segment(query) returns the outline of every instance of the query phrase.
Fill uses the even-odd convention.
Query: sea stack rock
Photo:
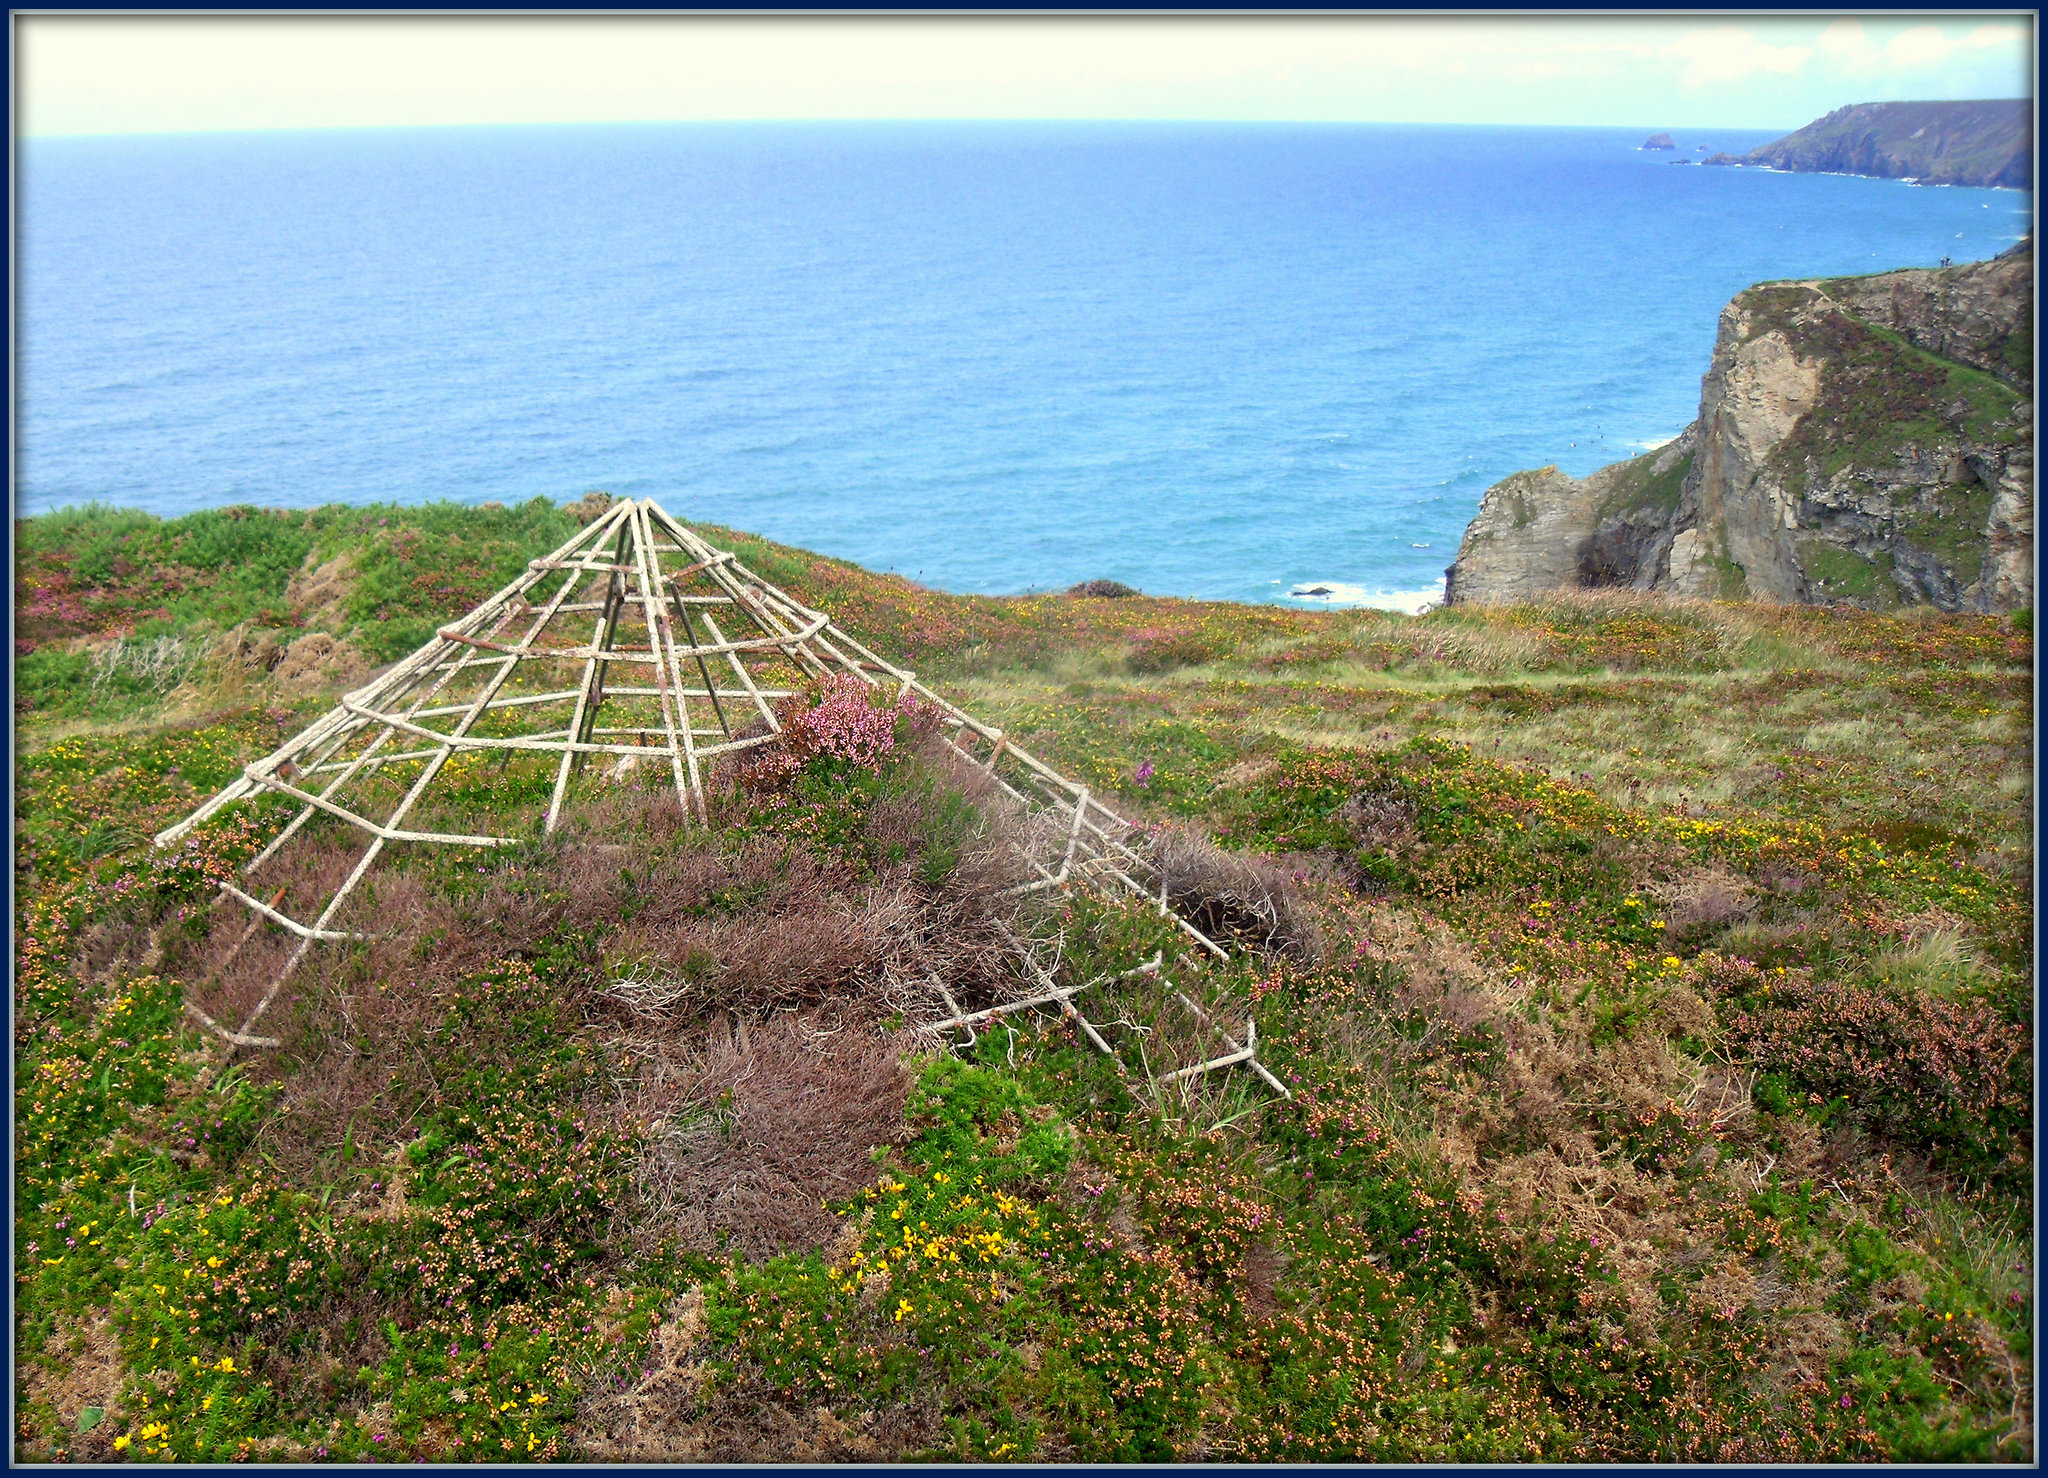
[[[1676,145],[1671,135],[1667,133],[1658,133],[1651,136],[1639,147],[1643,150],[1651,150],[1668,151],[1675,150]]]

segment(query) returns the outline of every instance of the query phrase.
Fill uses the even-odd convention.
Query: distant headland
[[[1720,152],[1704,160],[1704,164],[1765,166],[1795,172],[1828,172],[1911,180],[1926,184],[2032,189],[2031,103],[2025,99],[1866,103],[1840,108],[1787,136],[1738,156]]]

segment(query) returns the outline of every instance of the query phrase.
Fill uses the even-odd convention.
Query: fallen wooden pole
[[[996,925],[1030,972],[1047,988],[1047,998],[1057,1003],[1063,1013],[1079,1027],[1097,1049],[1110,1059],[1119,1076],[1128,1080],[1128,1071],[1115,1050],[1072,1004],[1070,997],[1083,987],[1060,988],[1007,925],[997,920]]]
[[[252,1035],[227,1029],[190,1001],[185,1001],[184,1010],[195,1017],[208,1029],[233,1046],[244,1047],[276,1048],[282,1045],[281,1039]]]
[[[1248,1030],[1247,1045],[1228,1055],[1161,1075],[1153,1081],[1161,1084],[1180,1079],[1205,1074],[1211,1071],[1249,1061],[1254,1058],[1256,1047],[1255,1023],[1251,1023]]]
[[[974,1012],[963,1012],[946,1020],[932,1024],[934,1029],[943,1030],[964,1027],[971,1028],[974,1023],[986,1024],[1000,1015],[1066,1000],[1088,986],[1059,987],[1019,1001],[1003,1003]],[[948,995],[948,1004],[958,1008]]]
[[[1174,994],[1206,1024],[1212,1026],[1225,1043],[1234,1052],[1242,1052],[1246,1054],[1243,1060],[1271,1087],[1284,1098],[1291,1100],[1292,1093],[1251,1054],[1251,1049],[1243,1047],[1224,1029],[1215,1023],[1208,1013],[1177,987]]]

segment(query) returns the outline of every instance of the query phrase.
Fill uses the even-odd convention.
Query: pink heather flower
[[[894,748],[895,713],[876,707],[871,696],[873,690],[858,678],[848,674],[827,678],[821,685],[820,703],[798,715],[790,727],[802,730],[810,750],[844,760],[871,771],[879,770],[882,759]]]

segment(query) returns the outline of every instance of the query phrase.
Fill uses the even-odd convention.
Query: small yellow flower
[[[528,1399],[530,1404],[536,1405],[545,1404],[546,1398],[544,1394],[539,1392],[533,1392]]]
[[[113,1446],[117,1451],[124,1450],[130,1445],[131,1440],[128,1436],[124,1435],[115,1439]]]
[[[210,1256],[207,1260],[208,1267],[218,1269],[222,1264],[222,1259],[217,1256]]]

